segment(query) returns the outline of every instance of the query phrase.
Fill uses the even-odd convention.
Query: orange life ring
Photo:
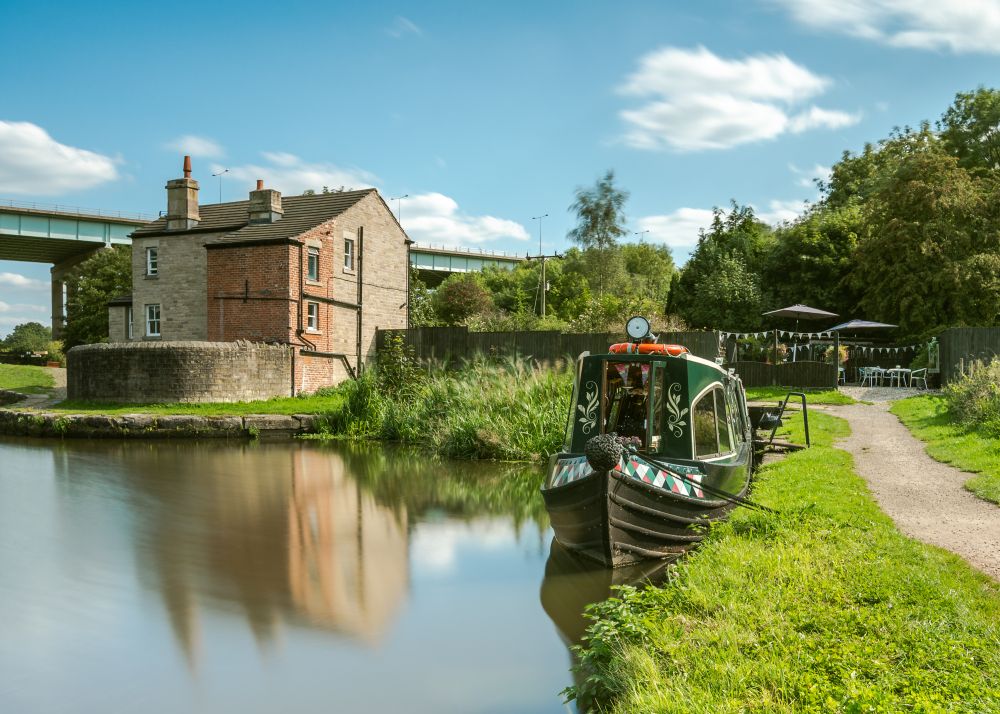
[[[614,354],[666,354],[672,356],[677,356],[690,352],[687,348],[681,345],[671,344],[641,343],[637,344],[633,343],[617,343],[609,346],[609,353]]]

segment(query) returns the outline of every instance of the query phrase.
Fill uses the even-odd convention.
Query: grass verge
[[[935,460],[952,465],[965,471],[978,474],[965,482],[965,487],[979,497],[992,502],[1000,504],[1000,440],[959,423],[949,411],[946,398],[936,395],[924,395],[898,401],[890,409],[916,437],[926,443],[926,452]]]
[[[802,391],[807,394],[807,404],[842,405],[856,403],[853,398],[835,389],[826,390],[806,389],[794,391]],[[759,387],[746,390],[747,399],[751,401],[781,401],[794,388],[780,387]],[[794,398],[789,405],[796,404]]]
[[[741,509],[711,531],[703,545],[679,565],[674,579],[662,587],[624,588],[617,597],[593,608],[596,620],[581,658],[589,677],[576,693],[596,696],[607,710],[617,712],[990,712],[1000,711],[1000,587],[953,555],[906,538],[876,506],[847,453],[830,447],[833,439],[849,431],[845,421],[818,412],[811,421],[815,446],[761,470],[752,498],[779,511],[776,515]],[[791,423],[793,439],[800,427]]]
[[[326,393],[322,395],[312,395],[245,402],[223,403],[122,404],[85,401],[64,401],[52,407],[45,408],[47,412],[61,412],[77,414],[92,413],[106,415],[138,414],[220,416],[235,416],[251,414],[327,414],[339,411],[344,403],[344,397],[337,393]]]
[[[27,365],[16,365],[0,364],[0,389],[14,391],[24,394],[44,394],[54,387],[54,380],[50,372],[42,367]]]

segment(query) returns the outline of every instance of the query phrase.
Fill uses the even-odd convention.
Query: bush
[[[992,436],[1000,437],[1000,360],[994,358],[988,362],[974,361],[969,366],[969,372],[947,386],[944,391],[949,410],[959,422],[969,427],[976,427]]]

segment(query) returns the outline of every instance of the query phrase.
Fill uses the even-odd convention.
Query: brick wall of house
[[[257,342],[291,342],[294,335],[289,318],[290,308],[294,308],[294,298],[289,292],[289,262],[292,254],[287,243],[255,246],[243,246],[205,250],[207,265],[207,331],[209,341],[247,340]]]
[[[206,292],[207,288],[207,272],[205,242],[223,235],[222,233],[207,233],[169,236],[141,237],[133,239],[132,254],[134,325],[133,340],[138,341],[157,339],[165,341],[180,340],[208,340]],[[159,304],[161,308],[160,338],[151,337],[146,334],[146,305]],[[146,250],[150,246],[158,249],[158,275],[146,276]]]

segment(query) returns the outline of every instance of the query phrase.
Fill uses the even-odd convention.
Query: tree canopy
[[[4,350],[20,354],[46,352],[52,339],[51,329],[37,322],[27,322],[15,326],[11,332],[1,343]]]
[[[66,278],[67,294],[67,319],[63,337],[66,350],[77,345],[106,341],[108,337],[108,302],[113,298],[130,293],[132,289],[131,252],[129,247],[118,246],[103,249],[73,268]]]

